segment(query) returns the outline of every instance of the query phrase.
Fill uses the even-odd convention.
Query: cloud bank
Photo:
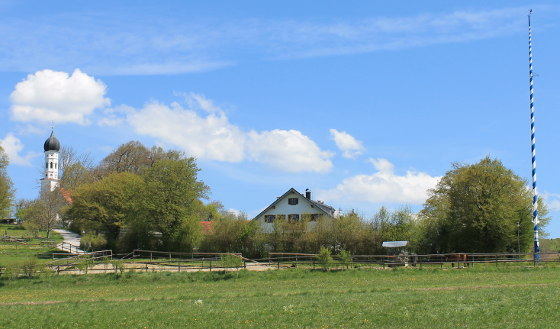
[[[350,177],[345,179],[334,188],[320,191],[318,193],[319,198],[327,201],[331,201],[343,204],[370,203],[403,203],[417,205],[424,203],[428,196],[428,190],[434,188],[441,178],[432,176],[426,173],[413,171],[407,171],[403,176],[399,175],[394,172],[394,165],[386,159],[369,159],[376,170],[374,174],[363,174]]]
[[[278,129],[263,131],[246,131],[231,123],[226,114],[209,100],[200,95],[194,94],[186,94],[186,107],[178,103],[172,103],[168,105],[156,102],[147,103],[142,109],[131,110],[126,113],[126,121],[138,134],[153,137],[160,141],[178,147],[187,153],[200,159],[228,162],[255,161],[286,172],[328,172],[332,167],[331,157],[332,153],[321,149],[312,139],[297,130],[284,130]]]

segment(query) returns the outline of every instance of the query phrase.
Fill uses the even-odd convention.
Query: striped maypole
[[[529,69],[530,113],[531,137],[532,165],[532,180],[533,202],[532,200],[533,211],[532,215],[534,228],[534,261],[540,260],[539,231],[538,202],[538,197],[536,171],[536,150],[535,127],[535,118],[533,80],[532,46],[531,20],[532,8],[528,14],[528,18],[529,62]]]

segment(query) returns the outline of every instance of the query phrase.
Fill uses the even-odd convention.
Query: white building
[[[259,221],[264,232],[272,232],[275,220],[283,219],[295,221],[307,219],[310,221],[310,225],[313,226],[315,221],[320,217],[333,218],[337,216],[337,211],[333,208],[319,201],[312,200],[310,191],[306,189],[305,196],[293,188],[291,188],[285,193],[279,197],[254,218],[255,221]]]
[[[54,131],[51,131],[50,137],[45,141],[44,146],[44,151],[45,165],[44,176],[41,180],[41,191],[54,191],[59,185],[59,159],[60,143],[54,135]]]

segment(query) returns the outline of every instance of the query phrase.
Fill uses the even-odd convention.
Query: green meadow
[[[36,236],[31,232],[18,225],[14,225],[0,224],[0,236],[7,236],[19,238],[29,238],[30,240],[24,243],[12,242],[6,242],[0,241],[0,266],[16,266],[23,263],[31,261],[38,263],[43,263],[52,260],[52,252],[60,252],[53,246],[62,241],[62,237],[55,232],[51,232],[49,239],[52,243],[46,243],[46,232],[41,232]]]
[[[397,328],[558,328],[560,321],[560,267],[479,266],[465,269],[397,269],[375,270],[356,269],[326,272],[300,269],[275,270],[264,272],[135,273],[86,275],[78,276],[65,275],[0,281],[0,328],[251,328],[264,327],[287,328],[346,328],[350,327]]]

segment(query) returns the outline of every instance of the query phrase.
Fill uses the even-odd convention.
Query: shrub
[[[100,250],[106,247],[107,243],[106,239],[103,235],[99,234],[86,234],[81,238],[80,243],[80,248],[83,250]]]
[[[88,274],[89,269],[95,264],[95,261],[88,255],[84,256],[86,257],[81,258],[81,262],[77,264],[76,265],[77,268],[85,274]]]
[[[231,254],[226,254],[221,257],[221,263],[222,267],[227,268],[236,268],[244,266],[241,257]]]
[[[115,271],[115,273],[123,274],[124,270],[125,270],[124,261],[119,259],[113,259],[111,262]]]
[[[330,268],[332,264],[333,260],[330,249],[323,247],[321,247],[319,253],[317,257],[318,262],[323,269],[324,271],[328,271]]]
[[[30,258],[22,263],[20,266],[20,271],[23,276],[26,277],[30,278],[35,276],[39,271],[39,267],[36,260],[32,258]]]
[[[345,250],[341,250],[338,255],[339,259],[340,259],[340,263],[348,269],[350,264],[352,263],[352,256],[349,251]]]

